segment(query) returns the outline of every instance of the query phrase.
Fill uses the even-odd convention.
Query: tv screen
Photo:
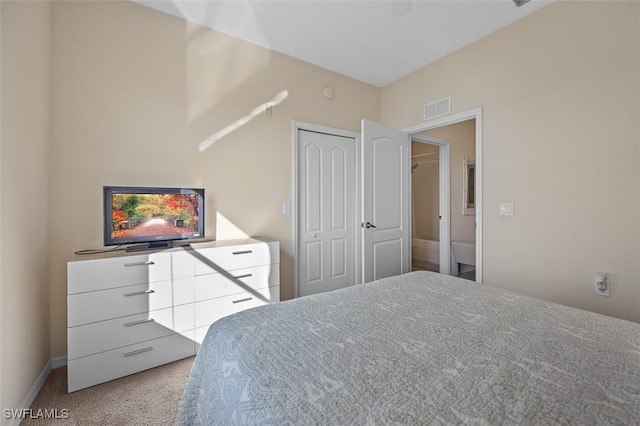
[[[129,187],[104,186],[104,242],[105,246],[139,243],[148,243],[149,248],[158,247],[167,247],[169,241],[204,237],[204,189],[177,188]]]

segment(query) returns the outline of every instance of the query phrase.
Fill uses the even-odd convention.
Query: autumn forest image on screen
[[[112,194],[112,221],[113,227],[112,238],[123,238],[190,233],[198,231],[198,215],[199,195],[195,194]]]

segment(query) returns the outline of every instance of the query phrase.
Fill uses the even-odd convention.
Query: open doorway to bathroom
[[[411,144],[411,176],[412,236],[412,270],[424,270],[440,272],[440,207],[439,203],[440,197],[440,163],[439,146],[413,138]]]
[[[452,124],[446,125],[421,132],[417,136],[444,139],[450,143],[450,225],[450,274],[474,281],[476,280],[476,178],[475,166],[476,150],[476,119],[472,119]],[[428,243],[417,241],[414,245],[414,253],[416,252],[415,245],[434,246],[433,242],[439,241],[438,235],[434,232],[432,223],[437,223],[437,209],[434,217],[432,208],[433,202],[438,200],[436,191],[435,199],[431,193],[432,188],[438,189],[437,172],[434,176],[430,170],[431,166],[429,162],[419,163],[417,159],[433,157],[419,154],[434,148],[437,155],[437,147],[418,142],[412,152],[412,166],[415,166],[412,175],[412,183],[415,189],[414,196],[415,238],[419,240],[425,239]],[[419,173],[421,166],[424,172]],[[439,163],[435,161],[435,168]]]

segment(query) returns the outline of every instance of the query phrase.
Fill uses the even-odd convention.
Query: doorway
[[[482,212],[483,200],[482,121],[482,106],[473,109],[434,120],[404,129],[409,134],[447,139],[451,140],[451,129],[458,127],[457,132],[463,131],[467,134],[465,147],[456,146],[451,142],[451,238],[450,250],[451,274],[480,283],[483,279],[483,265],[482,247],[483,229]]]
[[[294,238],[294,297],[313,294],[410,272],[410,228],[409,197],[410,143],[408,133],[363,119],[360,133],[306,123],[294,122],[293,234]]]
[[[414,203],[413,207],[415,228],[412,234],[412,244],[414,265],[415,269],[437,270],[433,264],[433,254],[442,246],[450,257],[450,266],[448,274],[475,281],[475,124],[475,118],[425,131],[413,136],[412,160],[414,164],[412,175]],[[448,141],[450,152],[450,189],[451,202],[449,218],[450,230],[450,243],[439,239],[438,218],[438,173],[437,148],[427,145],[433,136]]]
[[[449,248],[450,230],[450,144],[447,140],[419,134],[411,134],[412,146],[412,195],[411,210],[416,219],[412,223],[412,233],[411,246],[413,270],[429,270],[446,274],[450,274],[450,252]],[[422,174],[418,169],[423,166]],[[429,180],[424,182],[427,175]]]
[[[338,289],[354,285],[359,281],[357,262],[359,254],[357,242],[359,233],[357,223],[358,200],[357,175],[359,147],[359,134],[305,123],[295,123],[294,168],[296,194],[294,206],[296,219],[294,233],[296,252],[294,297],[309,295]]]
[[[352,251],[354,255],[354,284],[371,281],[382,277],[411,271],[411,244],[410,179],[411,173],[410,136],[441,127],[475,119],[475,157],[473,186],[475,190],[472,198],[476,209],[475,222],[475,248],[470,249],[475,255],[475,281],[481,283],[482,275],[482,106],[474,109],[433,120],[400,130],[363,120],[360,133],[298,122],[294,122],[294,184],[293,203],[295,211],[293,216],[294,272],[294,297],[300,296],[300,265],[305,255],[301,248],[299,220],[300,212],[300,191],[304,191],[303,183],[299,181],[299,158],[298,133],[301,128],[320,133],[331,134],[351,138],[355,144],[354,164],[351,166],[356,176],[355,195],[355,213],[349,221],[356,227],[356,242]],[[441,248],[439,269],[444,273],[450,273],[450,253],[448,217],[448,211],[440,222],[440,238],[444,244]],[[440,162],[446,166],[439,169],[441,175],[449,175],[449,150],[445,148],[446,158],[441,155]],[[448,191],[440,191],[440,209],[450,206]],[[393,193],[387,188],[396,188]]]
[[[411,147],[411,241],[412,271],[423,270],[441,272],[440,261],[440,225],[441,216],[439,198],[440,200],[440,162],[439,147],[412,137]]]

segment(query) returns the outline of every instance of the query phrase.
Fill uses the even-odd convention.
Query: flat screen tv
[[[139,250],[168,247],[172,241],[204,237],[204,189],[184,188],[171,188],[104,186],[104,242],[105,246],[141,243],[127,250]]]

